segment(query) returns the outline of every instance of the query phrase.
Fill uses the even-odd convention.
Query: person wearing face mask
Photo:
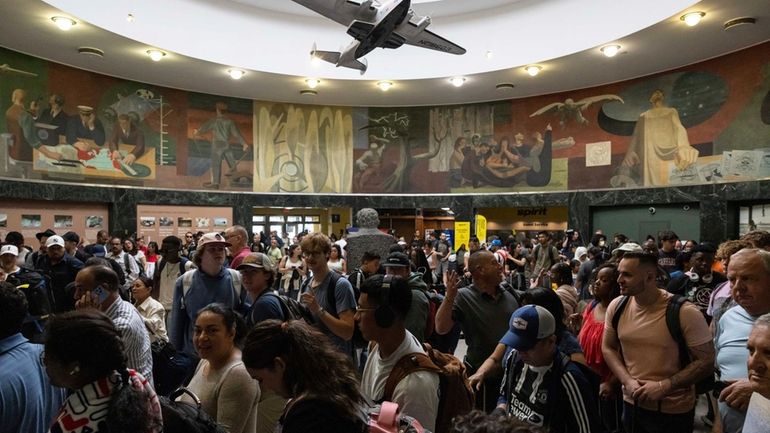
[[[231,308],[222,304],[214,303],[206,306],[199,311],[195,320],[193,342],[196,351],[201,359],[187,388],[200,399],[202,409],[229,433],[256,432],[258,404],[260,396],[260,385],[250,377],[241,359],[240,344],[245,335],[246,328],[243,319]],[[194,403],[189,395],[182,395],[178,400]]]

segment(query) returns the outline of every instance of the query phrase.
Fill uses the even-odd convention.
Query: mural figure
[[[464,183],[464,179],[462,175],[462,166],[466,149],[469,147],[467,137],[461,136],[455,139],[453,150],[449,162],[449,169],[450,175],[449,182],[450,188],[454,188],[462,186]]]
[[[127,114],[120,114],[108,143],[111,159],[118,161],[129,166],[133,165],[136,160],[144,154],[145,150],[145,140],[143,132],[138,129],[135,124],[133,119]],[[121,144],[127,144],[135,146],[132,150],[126,154],[122,153],[118,147]]]
[[[674,161],[677,169],[683,171],[695,163],[698,157],[698,151],[690,146],[686,130],[681,123],[677,110],[664,104],[665,95],[661,89],[653,92],[649,100],[652,108],[642,113],[637,123],[627,152],[621,166],[631,170],[630,178],[642,178],[644,186],[656,186],[665,185],[665,169],[667,161]]]
[[[78,105],[78,116],[73,116],[69,119],[67,127],[67,143],[82,151],[89,152],[89,151],[98,152],[103,146],[105,142],[105,131],[103,125],[94,112],[93,107],[82,105]]]
[[[550,123],[546,128],[545,137],[539,131],[532,135],[534,142],[531,146],[525,144],[523,133],[517,133],[514,138],[514,142],[510,143],[507,137],[502,138],[499,143],[494,143],[490,145],[489,141],[494,141],[491,137],[476,144],[472,139],[472,146],[464,148],[461,170],[462,177],[469,181],[474,188],[484,185],[500,187],[510,187],[525,181],[527,185],[536,187],[548,185],[551,178],[552,152],[552,129]]]
[[[428,160],[435,157],[441,148],[438,144],[429,148],[427,152],[412,155],[412,146],[410,140],[409,127],[410,121],[407,115],[394,112],[388,115],[369,119],[370,124],[360,129],[380,130],[382,138],[394,138],[390,145],[398,148],[398,154],[393,172],[381,180],[381,190],[388,192],[409,192],[409,176],[415,164],[423,160]]]
[[[582,126],[586,125],[590,122],[583,116],[582,112],[592,104],[609,101],[614,101],[625,102],[619,96],[611,94],[604,94],[585,98],[575,102],[572,98],[568,98],[563,102],[554,102],[542,107],[531,114],[530,117],[533,117],[548,113],[554,113],[559,115],[561,128],[565,128],[567,122],[572,120]]]
[[[25,106],[27,93],[24,89],[16,89],[12,92],[11,105],[6,111],[6,126],[11,138],[11,144],[8,150],[8,156],[13,164],[19,164],[30,163],[32,160],[32,148],[38,148],[42,145],[34,132],[34,120],[31,114],[27,111]],[[61,159],[61,155],[55,153],[50,153],[51,158]]]
[[[383,168],[383,152],[390,141],[386,139],[377,137],[376,135],[369,135],[369,149],[359,158],[355,162],[355,167],[357,171],[354,175],[354,181],[358,190],[363,190],[364,186],[373,178],[377,178],[384,175]]]
[[[203,184],[204,188],[217,189],[219,188],[221,180],[222,161],[225,160],[230,170],[224,176],[232,176],[237,170],[237,162],[230,147],[229,141],[231,137],[236,139],[241,145],[245,155],[249,148],[248,144],[233,120],[226,116],[227,110],[227,104],[223,102],[218,102],[215,104],[216,116],[208,120],[197,129],[193,131],[194,138],[200,138],[206,133],[211,132],[212,136],[211,143],[211,181]]]
[[[66,130],[69,119],[69,115],[64,110],[65,100],[63,96],[56,94],[52,94],[49,98],[49,108],[43,111],[39,119],[39,126],[43,128],[44,134],[39,129],[38,134],[44,144],[51,145],[55,145],[59,144],[59,137],[66,134]]]

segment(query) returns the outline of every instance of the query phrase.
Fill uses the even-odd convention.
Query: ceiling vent
[[[733,19],[727,21],[723,24],[723,28],[725,31],[729,30],[745,25],[752,25],[756,23],[756,19],[752,17],[742,17]]]
[[[82,54],[95,56],[98,57],[104,57],[104,52],[101,50],[97,48],[91,47],[79,47],[78,49],[78,53]]]
[[[515,85],[511,83],[500,83],[495,86],[497,90],[501,90],[512,89],[516,86]]]
[[[300,90],[300,92],[298,92],[302,95],[311,96],[315,96],[319,93],[317,91],[308,89],[304,89],[306,90]]]

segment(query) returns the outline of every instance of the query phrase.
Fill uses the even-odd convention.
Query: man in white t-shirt
[[[425,354],[424,349],[416,338],[404,328],[404,320],[411,304],[411,292],[406,280],[400,277],[376,275],[367,279],[361,287],[359,306],[355,318],[364,338],[375,343],[365,365],[361,382],[361,391],[364,396],[375,402],[390,401],[397,403],[401,412],[416,419],[428,430],[433,431],[435,427],[439,401],[439,375],[432,371],[414,371],[395,382],[396,377],[389,381],[391,373],[399,362],[410,362],[413,354]]]

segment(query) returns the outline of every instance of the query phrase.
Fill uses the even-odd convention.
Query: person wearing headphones
[[[715,259],[716,249],[708,243],[703,243],[694,247],[691,251],[690,263],[691,267],[689,271],[678,277],[672,279],[667,286],[668,292],[686,297],[691,302],[697,306],[710,324],[711,318],[707,313],[711,295],[715,288],[727,280],[725,275],[711,270]]]
[[[415,336],[406,330],[404,322],[410,307],[412,293],[405,279],[391,275],[376,275],[366,279],[361,288],[361,293],[355,319],[364,338],[374,344],[365,365],[361,381],[361,394],[373,402],[390,401],[397,403],[401,412],[416,419],[429,431],[434,431],[439,404],[439,375],[434,371],[415,371],[405,376],[395,384],[389,379],[397,364],[406,356],[414,354],[426,354],[425,350]]]

